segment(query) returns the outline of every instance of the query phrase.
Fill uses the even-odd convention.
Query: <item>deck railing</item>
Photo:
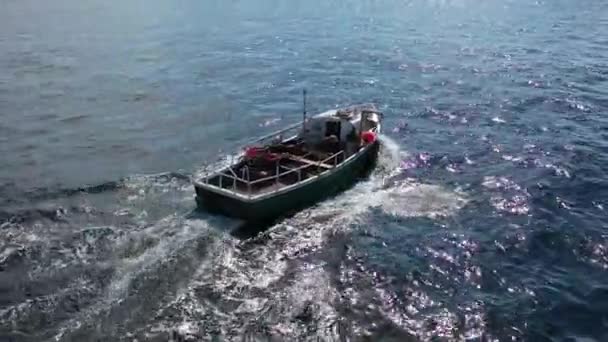
[[[219,173],[218,183],[216,185],[225,190],[231,190],[230,187],[223,187],[224,179],[232,180],[232,191],[237,193],[237,188],[241,185],[246,186],[246,194],[249,198],[253,195],[252,186],[260,183],[274,180],[277,184],[281,178],[297,172],[298,182],[303,181],[302,170],[316,165],[327,168],[327,164],[334,168],[339,164],[339,157],[343,155],[345,151],[340,151],[320,161],[311,161],[303,165],[296,168],[290,168],[280,164],[280,160],[276,162],[276,169],[274,175],[258,179],[251,180],[248,167],[242,176],[237,175],[232,168],[228,168],[230,174],[223,172]],[[284,141],[289,138],[296,137],[298,133],[306,124],[306,122],[300,122],[250,141],[250,145],[259,145],[263,146],[273,140]],[[209,184],[210,180],[216,176],[208,174],[202,177],[205,184]],[[370,131],[378,133],[378,126],[369,127]],[[237,155],[231,155],[230,165],[234,165],[234,159]],[[278,187],[269,193],[277,191],[281,189]],[[382,115],[382,113],[375,111],[371,112]],[[319,177],[318,174],[309,178]]]
[[[246,193],[248,197],[252,197],[252,186],[257,184],[274,180],[276,184],[279,182],[280,178],[297,172],[298,182],[302,181],[302,170],[314,166],[322,167],[328,165],[334,168],[339,164],[339,158],[345,151],[340,151],[322,160],[316,161],[311,161],[311,162],[296,168],[290,168],[280,164],[280,160],[277,160],[275,174],[271,176],[253,180],[251,180],[248,168],[244,169],[246,170],[247,179],[241,178],[230,168],[231,175],[224,172],[219,173],[218,185],[220,188],[230,190],[230,188],[225,188],[223,183],[225,178],[232,181],[232,191],[236,192],[239,183],[247,187],[247,191]],[[209,177],[205,177],[205,184],[209,184],[210,175]],[[272,192],[278,191],[280,189],[278,188]],[[312,177],[320,176],[318,174]],[[281,169],[285,170],[282,173]]]

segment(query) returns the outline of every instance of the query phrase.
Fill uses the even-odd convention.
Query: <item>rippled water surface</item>
[[[0,9],[0,341],[181,341],[186,340],[339,341],[608,341],[608,34],[608,4],[604,1],[463,0],[197,1],[5,0]],[[281,221],[256,235],[237,221],[196,211],[190,180],[209,164],[220,165],[246,140],[299,120],[300,91],[307,87],[311,112],[359,102],[375,102],[386,114],[380,164],[370,177],[346,192]]]

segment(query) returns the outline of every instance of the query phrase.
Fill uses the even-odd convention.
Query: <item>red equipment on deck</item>
[[[267,161],[275,161],[281,158],[278,154],[269,152],[267,149],[259,147],[248,147],[245,151],[245,158],[248,159],[254,159],[261,158]]]
[[[376,138],[376,133],[369,131],[365,131],[361,133],[361,137],[365,144],[369,144],[375,142]]]

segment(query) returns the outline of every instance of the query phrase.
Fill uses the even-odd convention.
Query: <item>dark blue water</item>
[[[20,341],[317,340],[390,341],[608,341],[608,16],[606,1],[459,0],[363,1],[74,1],[5,0],[0,6],[0,341]],[[386,114],[381,162],[370,178],[349,191],[282,221],[255,236],[242,231],[240,222],[195,211],[191,180],[209,164],[220,165],[246,140],[299,120],[299,93],[307,87],[311,112],[361,102],[375,102]]]

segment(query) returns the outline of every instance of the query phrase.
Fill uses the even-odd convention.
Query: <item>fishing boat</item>
[[[337,193],[351,186],[372,169],[376,161],[379,148],[378,135],[381,129],[382,113],[372,104],[355,105],[343,108],[329,110],[307,118],[306,111],[306,92],[304,92],[304,106],[302,122],[265,136],[254,141],[243,149],[243,153],[229,166],[212,172],[194,181],[197,205],[201,209],[252,222],[272,220],[287,215]]]

